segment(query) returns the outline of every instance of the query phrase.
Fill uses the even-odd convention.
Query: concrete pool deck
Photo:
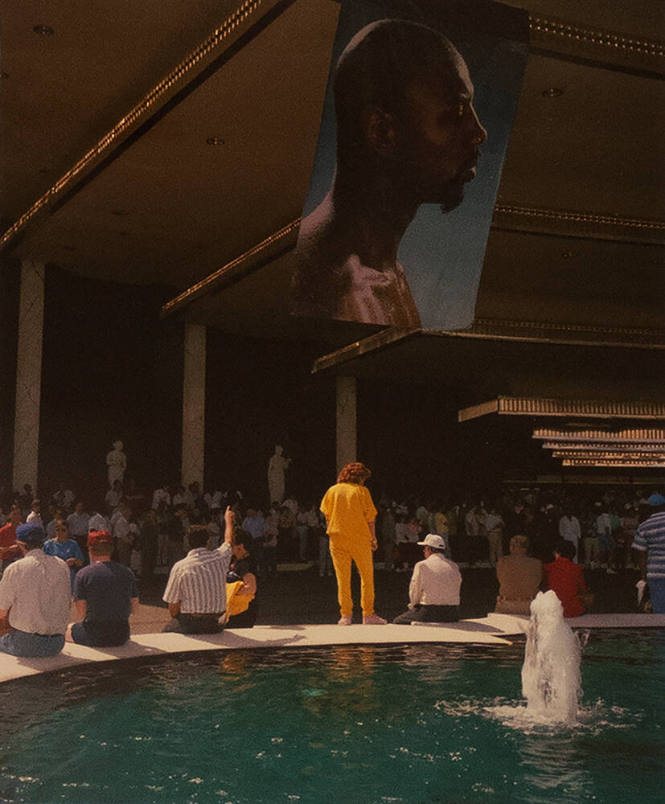
[[[524,635],[529,620],[526,616],[490,614],[482,618],[462,620],[457,623],[373,626],[353,625],[346,627],[331,625],[258,625],[250,629],[229,629],[219,634],[195,636],[163,633],[133,633],[131,639],[123,646],[115,648],[93,648],[67,643],[59,656],[47,658],[23,658],[0,654],[0,683],[28,676],[68,669],[78,665],[201,651],[221,650],[285,648],[304,648],[333,645],[446,643],[455,644],[505,645],[511,643],[511,637]],[[573,627],[580,629],[665,628],[665,615],[643,614],[590,614],[566,621]]]

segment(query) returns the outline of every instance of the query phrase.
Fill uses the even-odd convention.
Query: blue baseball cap
[[[658,493],[654,493],[648,498],[647,502],[649,506],[655,507],[665,505],[665,497]]]
[[[16,529],[16,541],[25,543],[26,544],[36,544],[40,545],[44,543],[46,537],[42,527],[33,523],[20,524]]]

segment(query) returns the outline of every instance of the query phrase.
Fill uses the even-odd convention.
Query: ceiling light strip
[[[593,441],[589,442],[585,441],[544,441],[541,445],[543,449],[549,450],[566,451],[613,451],[654,453],[665,452],[665,441],[655,442],[651,444],[643,442],[627,442]]]
[[[532,438],[546,440],[569,441],[573,442],[582,439],[588,442],[605,442],[614,443],[627,442],[656,443],[665,442],[665,429],[650,428],[626,429],[616,431],[594,430],[564,430],[549,428],[538,428],[533,431]]]
[[[87,152],[3,234],[0,240],[0,248],[4,247],[45,207],[53,203],[68,185],[109,150],[112,145],[141,119],[149,109],[177,84],[181,82],[186,75],[222,43],[250,16],[262,5],[263,0],[244,0],[238,8],[202,43],[179,64],[121,119]]]
[[[211,291],[224,279],[237,279],[259,259],[263,259],[265,252],[269,252],[273,259],[285,248],[292,248],[295,244],[295,238],[302,219],[298,218],[265,239],[261,242],[204,278],[162,306],[160,315],[164,316],[172,313],[177,309],[188,304],[197,298]]]
[[[498,401],[498,414],[517,415],[570,416],[613,418],[642,418],[665,419],[665,403],[653,402],[632,401],[628,402],[564,399],[511,397],[499,396]]]
[[[497,334],[503,331],[523,330],[548,333],[553,332],[574,333],[579,336],[586,334],[590,336],[606,335],[617,336],[623,338],[634,338],[646,339],[652,342],[662,340],[665,344],[665,329],[629,327],[609,327],[605,326],[556,322],[524,321],[504,319],[478,318],[473,321],[472,331],[493,334]]]
[[[616,33],[594,29],[584,28],[565,22],[529,15],[529,27],[532,32],[564,38],[576,42],[582,42],[628,53],[635,53],[640,55],[661,58],[665,56],[665,43],[655,40],[651,40],[643,37],[635,38]]]
[[[665,221],[629,218],[613,215],[599,214],[581,211],[563,210],[555,210],[543,208],[524,207],[513,205],[503,205],[497,204],[494,209],[495,214],[532,218],[566,223],[589,224],[596,226],[612,226],[632,229],[665,232]]]
[[[638,452],[629,454],[625,453],[620,450],[615,451],[599,450],[562,450],[553,451],[552,456],[555,458],[578,459],[588,459],[640,461],[665,461],[665,452]]]
[[[620,461],[596,459],[580,459],[562,459],[562,466],[579,467],[605,467],[628,468],[660,468],[665,467],[665,463],[657,461],[634,461],[624,460]]]

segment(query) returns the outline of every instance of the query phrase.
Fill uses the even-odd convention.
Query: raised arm
[[[231,506],[227,506],[224,517],[225,524],[224,544],[234,545],[234,524],[235,516]]]

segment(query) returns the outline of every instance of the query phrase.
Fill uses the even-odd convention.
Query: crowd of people
[[[650,586],[654,611],[662,611],[665,498],[631,488],[608,490],[591,498],[584,487],[547,490],[508,488],[492,502],[428,503],[414,496],[399,502],[382,493],[376,506],[365,483],[372,473],[361,463],[348,464],[321,500],[300,504],[293,496],[265,507],[239,492],[201,491],[199,485],[162,485],[147,495],[115,478],[100,509],[89,507],[62,483],[47,499],[44,507],[28,485],[0,505],[0,555],[3,577],[0,583],[0,618],[4,617],[0,650],[21,652],[27,637],[62,635],[63,640],[96,645],[122,644],[129,636],[129,616],[138,599],[137,582],[168,574],[164,596],[172,618],[164,630],[205,634],[225,626],[250,627],[256,620],[258,583],[276,573],[280,562],[310,562],[318,564],[319,576],[336,574],[341,626],[352,623],[351,564],[355,564],[360,576],[363,623],[380,625],[387,622],[374,611],[374,569],[411,573],[408,609],[393,622],[431,621],[442,622],[458,619],[462,566],[495,566],[499,585],[496,612],[528,615],[530,602],[539,589],[554,588],[562,602],[565,616],[578,616],[589,607],[584,571],[615,573],[635,568]],[[79,621],[61,627],[65,605],[18,605],[14,599],[34,573],[47,574],[54,600],[66,586],[67,603],[73,598]],[[49,654],[59,641],[48,640],[37,649],[39,655]],[[47,609],[52,621],[39,620]]]

